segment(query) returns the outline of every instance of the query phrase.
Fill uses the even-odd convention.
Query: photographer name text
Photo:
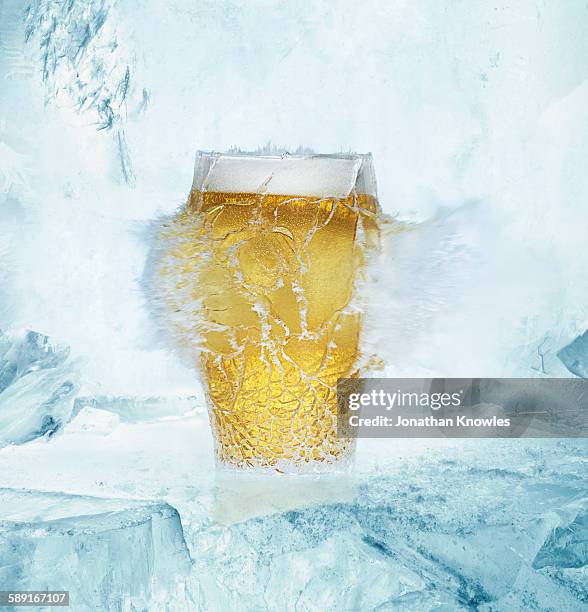
[[[395,409],[425,407],[430,408],[433,412],[443,408],[459,408],[462,404],[463,391],[451,393],[429,393],[403,392],[399,390],[391,393],[383,390],[373,390],[368,393],[351,393],[348,397],[348,403],[350,411],[354,412],[364,408],[373,408],[391,411]],[[408,417],[404,415],[389,416],[380,414],[373,416],[361,416],[357,414],[351,414],[348,419],[350,427],[370,427],[423,428],[434,427],[438,428],[471,427],[511,427],[511,419],[507,417],[503,418],[495,416],[485,417],[474,417],[467,415],[444,416],[428,415],[424,417]]]
[[[397,414],[396,418],[383,415],[379,415],[372,417],[361,417],[357,414],[349,416],[349,425],[352,427],[397,427],[401,428],[424,427],[511,427],[511,422],[510,418],[502,418],[494,416],[474,418],[463,415],[459,415],[454,417],[436,417],[432,415],[424,417],[405,417]]]

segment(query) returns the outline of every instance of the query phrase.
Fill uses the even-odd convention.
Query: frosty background
[[[72,395],[127,397],[112,407],[94,399],[60,437],[1,450],[0,485],[125,498],[161,498],[178,507],[200,583],[179,596],[178,609],[376,609],[435,609],[580,609],[587,604],[586,555],[581,543],[586,524],[586,448],[584,443],[489,441],[485,444],[367,446],[357,468],[367,474],[360,502],[313,506],[292,513],[270,502],[277,514],[261,522],[244,521],[223,532],[211,521],[210,452],[204,415],[152,425],[134,423],[139,413],[132,396],[200,396],[200,386],[156,332],[141,284],[154,221],[183,204],[191,184],[195,150],[270,149],[373,152],[383,210],[420,226],[387,242],[380,264],[366,343],[385,359],[387,375],[514,376],[570,376],[557,352],[588,329],[586,249],[588,242],[588,6],[585,0],[493,2],[482,0],[356,1],[338,0],[0,0],[0,329],[15,335],[32,329],[72,348],[41,368],[78,373],[42,401],[58,403]],[[155,578],[163,584],[186,573],[186,547],[175,509],[161,505],[107,507],[163,520],[159,541],[178,544],[173,556],[168,545]],[[150,566],[132,576],[116,575],[102,581],[100,605],[89,599],[86,609],[117,609],[112,593],[131,584],[149,584]],[[32,432],[24,417],[6,439],[23,441],[55,430],[57,422],[46,419]],[[27,411],[13,398],[32,397],[19,388],[0,407],[0,423],[11,423]],[[4,493],[5,520],[34,520],[7,509],[36,505]],[[35,351],[19,356],[8,385],[39,359]],[[72,515],[93,504],[68,497],[54,502]],[[54,587],[38,565],[29,588]],[[151,605],[141,585],[141,605]],[[133,542],[146,545],[141,531]]]
[[[584,251],[588,236],[585,162],[588,145],[588,11],[585,2],[341,2],[201,1],[123,2],[79,0],[64,2],[39,1],[2,3],[2,112],[0,131],[3,296],[0,311],[0,327],[27,327],[51,335],[88,357],[87,383],[109,393],[194,393],[195,381],[154,338],[140,286],[150,221],[181,206],[189,190],[195,149],[226,150],[233,147],[250,150],[269,144],[295,151],[300,145],[321,152],[373,152],[384,210],[411,219],[443,219],[417,236],[395,243],[382,269],[385,304],[378,314],[392,349],[379,347],[391,368],[459,375],[526,375],[539,364],[536,349],[544,340],[551,375],[563,375],[554,353],[586,327],[588,306]]]

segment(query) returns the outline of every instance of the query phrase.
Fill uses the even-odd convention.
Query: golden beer
[[[270,468],[279,471],[304,471],[342,460],[352,452],[352,441],[337,436],[337,379],[357,376],[361,315],[355,289],[363,274],[368,253],[377,246],[379,214],[370,156],[282,158],[200,155],[197,161],[194,184],[187,205],[163,229],[159,237],[161,247],[155,270],[162,302],[176,342],[201,370],[207,387],[217,458],[223,464],[245,468]]]

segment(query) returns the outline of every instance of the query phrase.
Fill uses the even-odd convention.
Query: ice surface
[[[221,525],[192,523],[188,536],[209,609],[266,610],[432,610],[584,610],[588,602],[578,586],[582,578],[564,576],[563,568],[586,568],[588,561],[582,522],[588,505],[584,470],[585,444],[536,443],[523,445],[511,440],[482,445],[460,444],[452,449],[440,444],[433,459],[404,457],[396,467],[379,455],[378,470],[355,477],[351,497],[348,490],[330,491],[331,499],[305,506],[300,497],[290,496],[291,509]],[[223,482],[216,492],[218,506],[236,507],[239,496],[222,494]],[[283,505],[289,496],[281,485],[275,493]],[[558,551],[564,546],[570,549],[566,562]],[[570,465],[566,468],[557,465],[565,455]],[[242,496],[239,508],[252,505]],[[242,483],[243,492],[252,490],[251,483]],[[299,486],[312,489],[312,479]],[[516,465],[510,469],[509,452]],[[266,494],[273,487],[268,480]]]
[[[122,397],[105,396],[103,397],[80,397],[75,399],[72,418],[76,416],[83,410],[89,408],[107,411],[118,416],[122,422],[128,422],[151,421],[163,418],[183,416],[192,411],[197,410],[200,405],[198,397],[151,397],[145,398],[128,396]]]
[[[47,336],[31,331],[8,335],[0,332],[0,447],[9,444],[20,444],[41,436],[52,436],[71,418],[78,382],[78,374],[69,354],[69,349],[52,344]]]
[[[557,354],[559,358],[572,373],[579,377],[588,378],[588,330],[584,334],[578,337],[572,342],[560,350]]]
[[[191,561],[185,543],[178,513],[166,503],[106,499],[0,488],[0,588],[31,590],[69,590],[71,608],[82,611],[142,609],[146,606],[165,610],[179,593],[186,601],[185,580],[191,570]]]
[[[585,441],[533,440],[435,441],[359,440],[354,473],[333,477],[240,477],[215,471],[207,413],[194,411],[178,419],[115,424],[107,430],[75,427],[76,419],[50,444],[33,443],[0,451],[0,486],[40,487],[46,482],[64,490],[111,497],[160,498],[176,508],[181,516],[186,543],[194,564],[188,575],[186,591],[177,594],[177,609],[295,612],[301,610],[321,612],[345,610],[470,610],[512,612],[553,610],[580,611],[586,608],[585,572],[588,565],[583,532],[588,503]],[[54,504],[39,500],[19,507],[3,502],[9,520],[64,520],[66,516],[115,511],[126,504],[144,506],[146,502],[100,501],[99,510],[83,496]],[[79,558],[83,580],[93,580],[88,557]],[[23,568],[32,585],[34,575],[43,575],[39,566]],[[122,560],[133,554],[132,546],[118,552]],[[168,537],[165,546],[177,554]],[[168,561],[174,573],[176,560]]]

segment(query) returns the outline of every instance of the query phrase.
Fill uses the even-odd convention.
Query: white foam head
[[[197,152],[193,185],[193,190],[227,193],[256,193],[300,196],[345,198],[354,190],[358,193],[376,195],[376,186],[371,155],[350,154],[346,155],[267,156],[243,154],[225,154],[205,152]]]

